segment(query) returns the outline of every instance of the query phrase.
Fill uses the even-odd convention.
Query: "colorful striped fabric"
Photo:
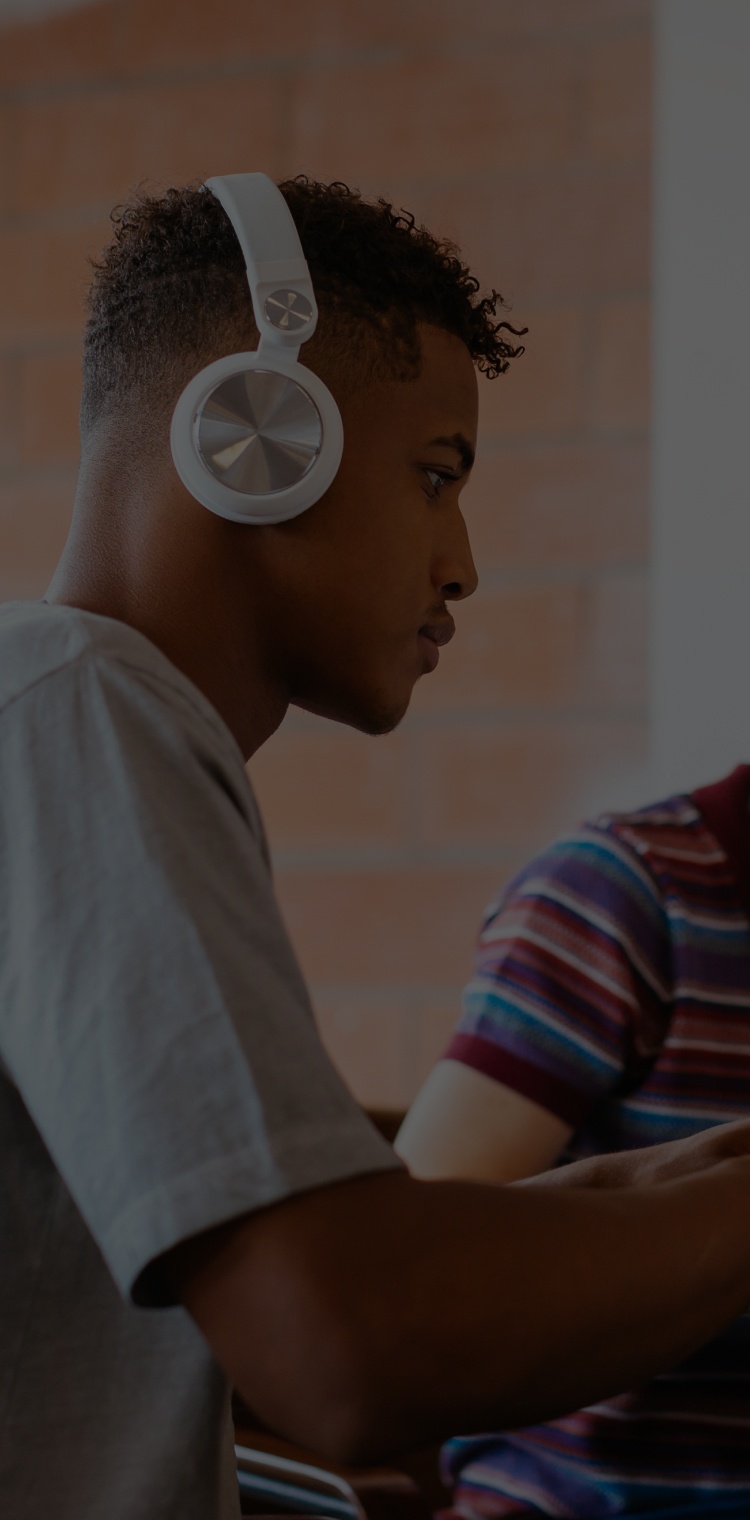
[[[570,1157],[670,1140],[750,1112],[750,766],[742,766],[721,784],[629,814],[604,816],[547,850],[519,874],[487,915],[481,930],[474,977],[467,989],[463,1017],[446,1054],[519,1091],[575,1127]],[[454,1439],[444,1450],[444,1470],[455,1487],[454,1509],[467,1516],[543,1515],[581,1517],[750,1514],[750,1318],[748,1314],[697,1356],[648,1386],[546,1425],[504,1434]]]

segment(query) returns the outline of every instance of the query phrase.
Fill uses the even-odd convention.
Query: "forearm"
[[[647,1193],[532,1193],[503,1198],[504,1216],[491,1219],[484,1200],[445,1199],[454,1223],[452,1245],[432,1245],[426,1220],[422,1262],[395,1262],[388,1287],[371,1305],[368,1385],[373,1398],[364,1425],[386,1443],[425,1441],[447,1433],[523,1425],[565,1413],[636,1384],[672,1366],[711,1337],[750,1303],[750,1174],[746,1163],[727,1165],[725,1176],[708,1175],[696,1182],[670,1184]]]
[[[456,1184],[421,1184],[400,1176],[377,1177],[326,1189],[280,1207],[273,1230],[248,1221],[249,1242],[224,1264],[219,1299],[248,1305],[243,1324],[235,1316],[210,1337],[219,1357],[249,1402],[283,1433],[348,1459],[363,1460],[463,1430],[507,1427],[550,1418],[625,1388],[673,1365],[731,1320],[750,1300],[750,1160],[723,1163],[695,1178],[642,1190],[601,1191],[584,1188],[490,1188]],[[200,1291],[184,1299],[201,1324]]]

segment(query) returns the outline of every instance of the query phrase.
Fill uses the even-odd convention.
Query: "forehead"
[[[419,330],[422,359],[421,373],[417,380],[407,384],[404,389],[410,391],[416,409],[431,419],[436,419],[434,432],[450,434],[460,430],[472,443],[476,440],[478,405],[478,390],[475,366],[466,345],[458,337],[432,325],[421,324]]]
[[[411,459],[415,449],[421,450],[435,439],[462,435],[474,451],[476,444],[478,401],[477,377],[471,356],[462,340],[438,328],[423,323],[419,329],[422,363],[418,378],[386,381],[367,387],[334,390],[344,421],[347,456],[364,451],[383,460],[397,453]]]

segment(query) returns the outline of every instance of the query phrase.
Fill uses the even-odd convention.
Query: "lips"
[[[439,649],[451,641],[456,630],[453,618],[449,617],[424,624],[419,631],[421,636],[430,639]]]
[[[452,617],[448,616],[425,623],[419,630],[419,637],[422,641],[422,647],[426,664],[426,671],[433,672],[437,666],[440,655],[440,648],[451,640],[455,632],[455,625]]]

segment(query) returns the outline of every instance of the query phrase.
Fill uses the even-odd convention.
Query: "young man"
[[[519,874],[488,913],[480,934],[475,975],[466,992],[464,1016],[443,1061],[435,1068],[407,1118],[396,1146],[418,1175],[509,1182],[552,1166],[564,1148],[567,1159],[672,1140],[750,1113],[750,766],[744,765],[718,784],[633,812],[603,816],[546,850]],[[597,1517],[628,1514],[713,1516],[750,1513],[750,1322],[746,1315],[695,1357],[640,1389],[545,1426],[454,1441],[446,1451],[446,1466],[456,1484],[455,1506],[462,1515],[546,1514]]]
[[[238,1513],[227,1406],[230,1381],[265,1420],[293,1438],[350,1459],[374,1457],[448,1432],[529,1423],[617,1391],[688,1354],[738,1314],[750,1297],[750,1124],[656,1152],[570,1169],[567,1187],[501,1189],[412,1181],[368,1123],[325,1058],[272,894],[261,829],[243,762],[278,726],[290,702],[375,734],[394,727],[454,626],[447,605],[472,593],[477,580],[458,500],[475,445],[476,364],[496,374],[510,356],[503,334],[456,254],[383,204],[368,205],[340,186],[285,184],[322,311],[318,332],[302,357],[330,386],[344,417],[344,460],[328,492],[303,515],[277,526],[243,526],[208,513],[180,483],[169,452],[170,421],[177,397],[201,366],[256,342],[242,255],[224,211],[205,188],[126,206],[94,277],[85,347],[81,472],[70,539],[45,603],[0,612],[0,1085],[1,1324],[4,1388],[0,1481],[4,1512],[24,1520],[227,1520]]]

